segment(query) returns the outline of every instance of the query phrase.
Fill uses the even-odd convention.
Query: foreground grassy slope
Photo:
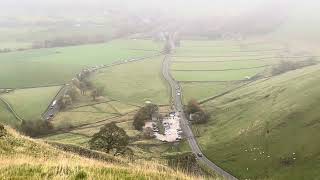
[[[15,88],[35,86],[40,86],[65,83],[71,79],[83,68],[95,65],[110,64],[115,61],[136,57],[146,56],[157,53],[153,51],[144,51],[139,49],[157,50],[158,50],[160,45],[147,40],[116,40],[111,42],[102,44],[86,45],[59,48],[41,49],[7,53],[0,54],[0,61],[1,65],[0,70],[0,81],[1,87],[10,87]],[[138,49],[134,49],[138,47],[140,48]]]
[[[28,89],[24,89],[16,90],[10,93],[2,95],[0,96],[3,98],[12,105],[17,114],[19,114],[23,119],[28,120],[36,120],[41,118],[41,115],[46,109],[51,102],[55,95],[56,95],[60,88],[60,86],[53,86],[55,87],[34,88]],[[4,118],[0,116],[1,119]]]
[[[320,104],[320,87],[318,82],[320,81],[320,66],[318,65],[286,73],[267,80],[260,80],[251,85],[237,90],[229,94],[209,102],[204,105],[205,109],[211,112],[211,118],[208,124],[199,126],[194,126],[195,133],[200,136],[198,139],[201,146],[207,156],[216,163],[227,170],[231,172],[236,176],[243,179],[289,179],[293,180],[310,179],[318,179],[320,176],[319,170],[320,166],[319,142],[320,116],[319,110]]]
[[[20,135],[7,127],[5,131],[1,130],[0,143],[0,179],[202,179],[198,177],[192,177],[158,164],[150,162],[130,162],[124,159],[119,159],[114,157],[104,158],[104,161],[91,159],[86,158],[59,150],[41,141],[29,139]],[[103,155],[107,157],[109,155]]]
[[[123,102],[129,103],[140,104],[144,104],[146,100],[150,100],[155,103],[160,104],[168,104],[169,98],[167,87],[165,81],[163,81],[161,71],[161,67],[162,57],[158,57],[156,58],[148,59],[144,61],[130,63],[104,70],[100,73],[94,78],[95,83],[99,86],[105,86],[105,95],[109,97],[114,98]]]

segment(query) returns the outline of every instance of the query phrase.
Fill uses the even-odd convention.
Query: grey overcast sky
[[[97,13],[107,10],[114,9],[131,12],[160,12],[169,15],[177,16],[176,15],[189,17],[200,16],[238,16],[245,15],[251,12],[258,11],[268,11],[270,14],[279,12],[298,13],[302,16],[310,14],[319,14],[318,11],[320,2],[316,0],[303,0],[305,1],[297,0],[1,0],[0,15],[5,16],[20,15],[18,14],[27,15],[40,14],[45,16],[46,13],[50,15],[55,14],[62,14],[70,12],[83,13],[91,14],[92,12]]]

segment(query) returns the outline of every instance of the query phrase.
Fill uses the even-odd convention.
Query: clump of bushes
[[[196,100],[190,100],[187,105],[186,110],[187,117],[194,123],[198,124],[202,124],[207,123],[210,117],[210,116],[199,104]]]
[[[181,153],[177,153],[167,154],[164,156],[169,166],[175,169],[182,169],[187,172],[190,172],[194,174],[200,174],[201,170],[197,163],[196,155],[194,153],[190,152],[185,152]]]
[[[308,58],[308,59],[301,61],[282,61],[277,65],[272,68],[272,75],[277,75],[293,70],[299,69],[305,67],[314,65],[318,64],[318,61],[314,58]]]
[[[39,119],[41,120],[31,121],[22,121],[20,128],[21,132],[22,132],[27,135],[31,137],[35,137],[48,134],[53,132],[53,126],[51,122],[49,121],[43,120]]]
[[[148,104],[140,109],[135,115],[133,121],[133,125],[136,130],[142,130],[144,125],[146,121],[151,120],[152,116],[152,114],[156,113],[158,110],[158,106],[153,104]]]

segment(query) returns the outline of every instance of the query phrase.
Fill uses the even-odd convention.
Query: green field
[[[282,52],[283,46],[276,42],[255,43],[251,42],[244,41],[181,41],[181,47],[177,49],[175,55],[180,56],[236,56],[240,56],[247,55],[255,57],[258,56],[268,56],[276,54]]]
[[[138,50],[134,48],[153,50],[159,50],[161,45],[147,40],[116,40],[111,42],[102,44],[88,45],[58,48],[31,50],[19,52],[4,53],[0,54],[0,61],[1,65],[0,70],[0,83],[3,88],[10,87],[15,88],[61,84],[65,83],[71,80],[81,69],[95,65],[108,64],[118,60],[122,60],[134,57],[140,57],[154,54],[157,52]]]
[[[181,47],[177,49],[173,56],[173,62],[171,66],[171,70],[174,77],[177,81],[230,81],[243,80],[247,77],[251,77],[265,70],[264,66],[268,66],[279,63],[280,58],[274,58],[283,54],[283,49],[281,44],[271,43],[275,46],[265,46],[271,44],[250,44],[250,42],[234,41],[217,41],[219,42],[211,41],[187,41],[182,43]]]
[[[314,66],[290,72],[272,78],[268,80],[260,80],[250,85],[237,90],[229,94],[209,102],[204,105],[205,109],[211,113],[211,118],[208,124],[204,125],[192,126],[196,134],[200,136],[197,140],[208,158],[241,179],[290,179],[294,180],[307,179],[312,179],[319,176],[320,161],[319,150],[320,147],[318,141],[320,137],[318,131],[319,127],[319,88],[318,83],[320,79],[320,65]]]
[[[218,71],[173,71],[172,74],[177,81],[227,81],[232,81],[245,80],[247,76],[252,77],[263,71],[266,68],[258,68],[254,69],[250,69],[231,71],[222,71],[224,72]]]
[[[182,84],[184,99],[184,103],[191,99],[202,100],[217,95],[240,85],[237,81],[246,80],[257,75],[265,72],[269,66],[276,64],[282,59],[278,57],[282,55],[284,50],[283,45],[277,42],[262,42],[258,43],[247,41],[182,41],[181,47],[177,48],[172,58],[171,71],[174,78]]]
[[[114,67],[109,69],[105,69],[94,77],[94,82],[99,86],[104,86],[105,90],[104,94],[107,96],[126,103],[131,103],[141,105],[145,103],[145,101],[149,100],[157,104],[168,104],[169,100],[169,94],[166,82],[162,79],[161,68],[162,57],[158,57],[156,58],[148,59],[140,62],[136,62]]]
[[[230,89],[236,88],[242,84],[241,82],[237,83],[229,82],[188,82],[184,83],[179,83],[181,84],[183,97],[184,104],[193,99],[200,101],[206,99],[206,98],[218,95]]]
[[[180,63],[172,63],[171,68],[171,70],[195,70],[193,71],[200,70],[208,70],[208,71],[212,70],[216,70],[235,69],[248,68],[257,67],[261,66],[270,65],[275,62],[267,61],[242,61],[214,62],[198,62],[194,61],[196,62]]]
[[[60,86],[56,86],[52,87],[34,88],[28,89],[24,89],[14,90],[14,91],[7,94],[4,94],[0,96],[5,99],[7,102],[11,104],[11,105],[19,116],[26,120],[37,120],[41,118],[41,115],[46,109],[51,102],[55,95],[56,95],[60,88]],[[4,117],[0,117],[1,119],[3,118],[4,120]]]

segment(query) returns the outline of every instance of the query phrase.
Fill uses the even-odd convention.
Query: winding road
[[[59,112],[60,108],[58,103],[55,103],[53,106],[53,102],[56,101],[65,95],[68,90],[69,86],[70,85],[65,85],[61,87],[61,88],[53,99],[48,106],[46,110],[42,115],[43,119],[46,120],[50,120],[48,119],[53,118],[49,116],[52,115],[54,116]]]
[[[162,68],[162,74],[169,84],[171,88],[172,106],[175,112],[179,112],[181,118],[180,121],[181,127],[183,131],[185,136],[187,139],[193,153],[197,154],[201,153],[202,154],[201,150],[197,143],[196,139],[188,123],[188,121],[183,111],[183,106],[182,99],[181,88],[179,84],[171,75],[170,70],[170,66],[171,60],[170,55],[166,55],[163,61]],[[227,179],[233,180],[237,180],[237,178],[236,178],[216,165],[203,155],[202,157],[198,157],[198,160],[203,163],[208,167]]]

